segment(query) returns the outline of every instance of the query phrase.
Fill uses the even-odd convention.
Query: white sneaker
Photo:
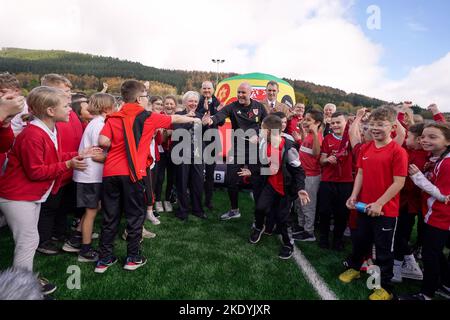
[[[173,208],[172,204],[168,201],[164,201],[163,203],[165,211],[166,212],[171,213],[169,212],[173,212]]]
[[[143,227],[142,233],[142,237],[148,239],[155,238],[156,236],[156,234],[148,230]]]
[[[153,211],[154,210],[151,209],[147,210],[147,213],[146,218],[150,221],[155,225],[159,225],[160,223],[159,219],[154,216]]]
[[[391,280],[391,282],[396,283],[401,283],[402,281],[402,262],[397,260],[394,260],[393,272],[393,276]]]
[[[404,257],[406,258],[405,259],[403,264],[401,273],[403,278],[406,278],[416,280],[423,280],[423,273],[413,255],[409,255]]]
[[[161,201],[157,201],[156,203],[155,201],[155,209],[157,213],[161,213],[164,212],[164,209]]]
[[[349,227],[346,227],[345,231],[344,232],[344,236],[347,237],[351,237],[351,231]]]

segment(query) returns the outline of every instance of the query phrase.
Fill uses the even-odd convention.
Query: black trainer
[[[99,253],[95,250],[92,248],[91,248],[86,252],[80,252],[78,256],[78,261],[81,262],[97,262],[99,259]]]
[[[56,291],[57,287],[53,284],[50,283],[47,279],[43,278],[39,278],[40,283],[42,288],[42,292],[44,296],[50,295],[51,294]]]
[[[399,296],[398,300],[409,300],[414,301],[412,300],[419,301],[425,301],[430,300],[430,299],[426,297],[423,293],[415,293],[417,294],[412,294]]]
[[[270,236],[272,235],[274,230],[274,226],[267,226],[266,228],[265,226],[264,234]]]
[[[304,232],[304,228],[298,225],[299,224],[295,224],[291,227],[292,233],[292,235],[300,234],[300,233]]]
[[[436,295],[438,295],[446,299],[450,300],[450,287],[446,287],[442,285],[436,292]]]
[[[66,242],[64,244],[62,248],[63,251],[65,252],[72,253],[76,253],[80,252],[82,239],[81,237],[73,236]]]
[[[310,233],[305,231],[305,232],[299,234],[298,237],[292,239],[299,241],[309,242],[313,242],[316,241],[314,234]]]
[[[265,230],[265,226],[263,226],[261,230],[258,229],[254,227],[250,236],[249,241],[250,243],[255,244],[259,242],[261,237],[261,236]]]
[[[292,257],[293,253],[294,250],[292,246],[289,246],[283,245],[280,250],[279,254],[279,258],[282,259],[288,259]]]
[[[46,241],[40,244],[36,251],[42,254],[49,255],[56,255],[60,253],[60,250],[56,243],[50,240],[51,241]]]

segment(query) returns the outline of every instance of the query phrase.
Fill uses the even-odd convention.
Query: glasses
[[[161,102],[155,102],[152,104],[156,105],[160,105],[161,106],[164,104]]]
[[[390,126],[390,125],[385,124],[381,125],[375,124],[369,124],[368,127],[370,129],[383,129]]]

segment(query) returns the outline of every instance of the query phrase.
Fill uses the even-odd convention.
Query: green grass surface
[[[208,213],[208,220],[202,220],[190,215],[188,222],[181,222],[170,213],[161,213],[161,225],[153,226],[147,220],[146,227],[158,235],[153,239],[145,239],[142,245],[144,254],[148,259],[147,265],[133,272],[125,271],[122,267],[126,252],[126,242],[119,238],[115,242],[115,253],[120,261],[104,274],[93,273],[94,264],[77,262],[76,255],[65,253],[50,257],[37,253],[35,259],[35,270],[56,284],[59,288],[53,296],[58,299],[247,299],[306,300],[319,299],[318,295],[307,281],[293,259],[285,261],[278,258],[280,242],[277,236],[264,236],[257,245],[248,244],[248,238],[253,218],[253,202],[246,191],[240,194],[241,218],[223,222],[219,220],[219,216],[230,208],[227,193],[218,189],[214,196],[215,209]],[[347,237],[344,253],[320,249],[316,242],[295,243],[339,299],[365,300],[371,292],[366,287],[366,275],[350,284],[342,284],[337,277],[344,269],[342,262],[351,251],[350,241]],[[0,233],[0,270],[12,265],[13,249],[12,235],[7,228],[1,228]],[[81,290],[67,290],[66,282],[70,275],[66,269],[73,264],[81,267]],[[420,282],[406,279],[403,283],[394,287],[397,294],[419,291]],[[100,217],[98,217],[95,228],[99,233]],[[123,220],[119,233],[123,231],[125,224]]]

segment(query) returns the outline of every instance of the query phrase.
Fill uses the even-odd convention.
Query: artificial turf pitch
[[[277,257],[281,243],[277,236],[263,236],[260,242],[256,245],[249,244],[248,239],[253,219],[253,202],[248,193],[241,192],[240,199],[241,218],[227,221],[219,221],[220,215],[229,209],[228,197],[225,191],[217,190],[214,195],[214,210],[207,212],[209,219],[203,220],[191,215],[186,223],[174,217],[173,213],[161,213],[161,225],[153,226],[147,220],[146,228],[156,233],[157,237],[153,239],[145,239],[142,245],[143,255],[149,259],[145,266],[133,272],[122,270],[127,244],[120,237],[125,225],[123,220],[115,244],[115,254],[120,260],[103,274],[94,273],[94,263],[79,263],[75,254],[64,253],[54,256],[46,256],[36,253],[34,269],[59,287],[53,295],[57,300],[76,299],[103,299],[200,300],[208,299],[245,300],[315,300],[320,298],[293,259],[282,260]],[[350,240],[347,239],[345,251],[341,252],[320,249],[316,242],[295,243],[338,299],[365,300],[370,293],[366,286],[366,276],[350,284],[342,284],[337,277],[344,269],[342,262],[351,250]],[[7,227],[0,228],[0,271],[12,265],[13,247],[12,236]],[[80,289],[68,289],[66,283],[71,274],[66,272],[71,265],[79,266],[81,271]],[[395,287],[396,294],[415,292],[420,288],[420,282],[405,279],[403,283]],[[94,229],[99,233],[100,223],[99,216]],[[97,247],[97,239],[93,244]]]

